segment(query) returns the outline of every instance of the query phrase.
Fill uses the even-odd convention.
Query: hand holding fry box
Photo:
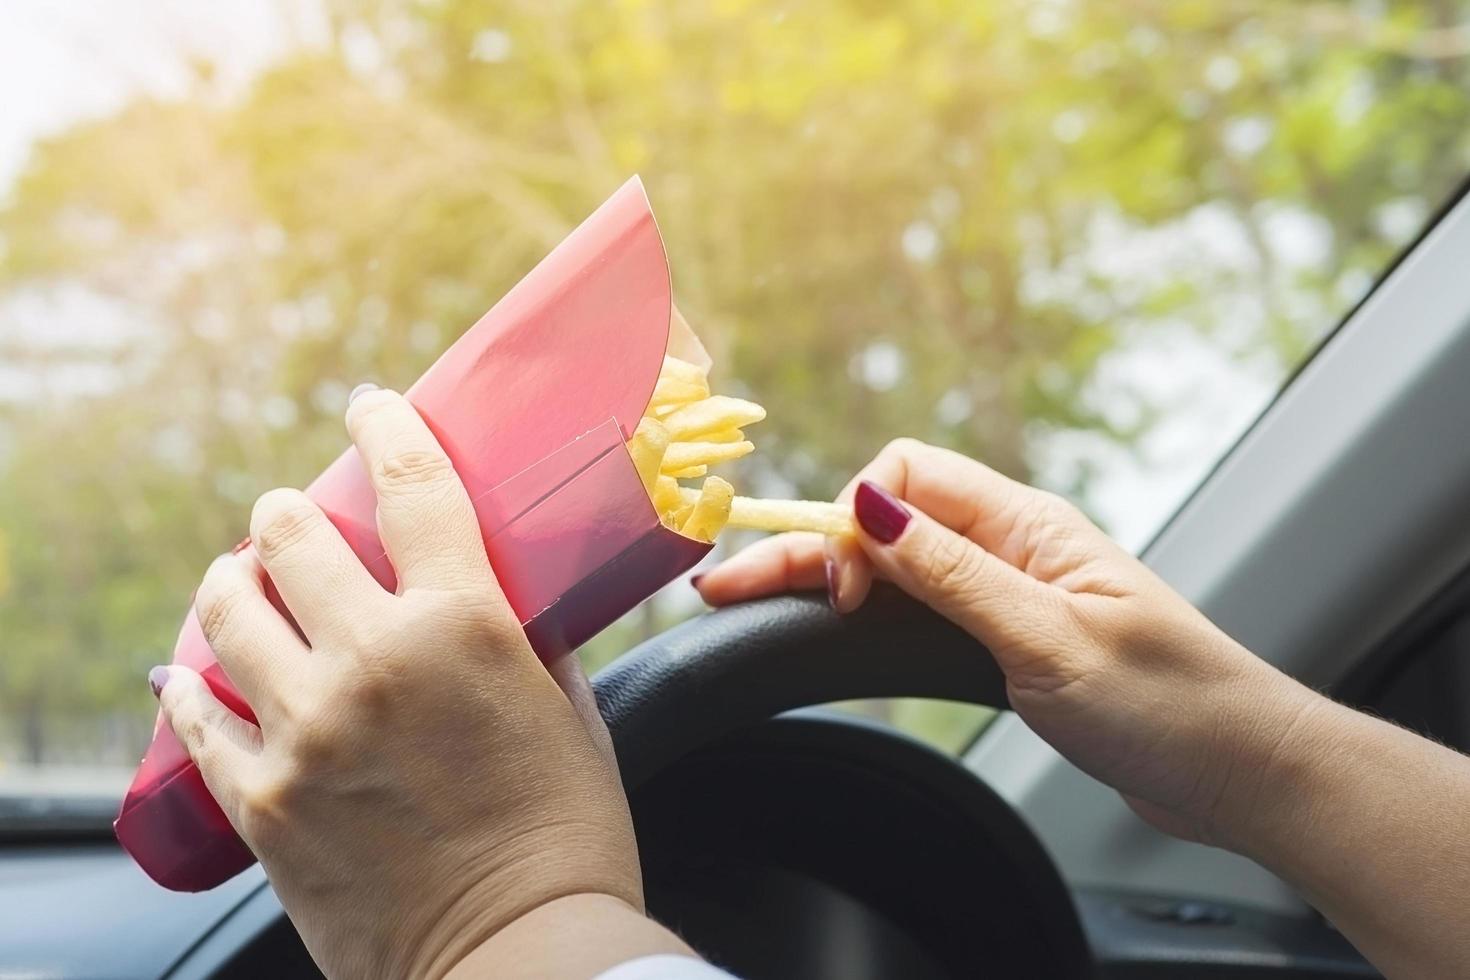
[[[699,489],[678,484],[754,450],[742,430],[766,415],[758,404],[710,394],[707,354],[672,305],[667,258],[640,181],[626,183],[457,341],[406,393],[451,459],[473,502],[487,554],[508,600],[536,653],[545,661],[566,654],[705,556],[725,525],[847,533],[851,518],[835,505],[747,500],[719,477],[707,477]],[[198,891],[219,885],[255,861],[209,794],[197,770],[167,725],[159,725],[113,825],[121,845],[152,878],[173,890]],[[383,588],[394,591],[397,579],[376,531],[376,499],[356,451],[349,448],[306,489]],[[176,644],[173,661],[198,671],[225,705],[252,723],[255,716],[216,660],[191,609]],[[267,581],[267,594],[289,616]]]

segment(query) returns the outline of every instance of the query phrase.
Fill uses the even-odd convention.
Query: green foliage
[[[0,406],[0,724],[40,716],[57,727],[107,712],[147,725],[143,667],[165,656],[185,601],[209,558],[240,536],[252,497],[272,484],[303,484],[342,446],[341,403],[358,379],[403,386],[630,172],[643,172],[667,239],[680,301],[711,345],[727,388],[754,392],[772,411],[744,482],[828,496],[888,438],[906,433],[953,446],[1025,478],[1038,440],[1055,431],[1090,430],[1130,446],[1147,432],[1155,414],[1119,421],[1088,396],[1101,363],[1151,331],[1185,330],[1284,374],[1413,232],[1383,213],[1430,214],[1470,162],[1470,97],[1461,0],[1374,4],[1141,0],[1131,3],[720,0],[714,3],[338,0],[331,43],[271,66],[241,98],[221,98],[204,70],[191,97],[166,104],[145,100],[40,143],[0,212],[0,312],[22,299],[102,298],[102,331],[71,323],[6,348],[6,360],[46,381],[50,393]],[[1120,274],[1087,260],[1121,234],[1174,228],[1204,210],[1227,215],[1251,254],[1245,263],[1201,258],[1151,278]],[[1268,227],[1278,215],[1309,215],[1325,232],[1325,256],[1303,264],[1284,254]],[[637,614],[597,643],[604,656],[665,621],[659,611]],[[947,709],[902,709],[912,726],[955,732]],[[105,380],[85,393],[67,388],[66,370],[82,364]]]

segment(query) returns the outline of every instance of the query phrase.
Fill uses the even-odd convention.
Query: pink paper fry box
[[[667,258],[642,183],[634,177],[577,228],[439,359],[407,393],[449,455],[471,496],[494,569],[537,654],[547,662],[569,652],[664,584],[696,564],[711,548],[662,526],[624,445],[651,398],[675,321],[675,354],[704,357],[673,311]],[[254,857],[238,838],[170,729],[160,725],[123,802],[114,830],[122,846],[153,879],[172,890],[198,891],[217,886],[253,863]],[[375,497],[355,449],[347,449],[307,489],[380,583],[393,590],[396,577],[376,533]],[[177,642],[173,661],[199,670],[222,700],[245,719],[255,717],[216,661],[191,609]]]

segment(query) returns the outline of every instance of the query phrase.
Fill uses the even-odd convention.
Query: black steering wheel
[[[817,596],[786,596],[739,605],[696,618],[641,645],[599,673],[593,681],[632,803],[652,913],[742,978],[906,976],[1078,977],[1094,975],[1093,961],[1068,890],[1039,842],[1012,808],[956,761],[875,725],[800,712],[771,720],[784,712],[846,700],[885,697],[922,697],[1006,707],[1005,680],[989,654],[963,630],[893,590],[879,589],[857,613],[839,617]]]

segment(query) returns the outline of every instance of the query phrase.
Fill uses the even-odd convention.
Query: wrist
[[[494,976],[507,974],[567,977],[593,977],[624,962],[657,954],[696,955],[678,937],[646,916],[642,909],[617,896],[588,892],[562,896],[535,907],[471,947],[445,974],[448,978]]]
[[[482,860],[439,869],[439,874],[427,876],[441,883],[438,890],[447,899],[406,933],[418,936],[409,949],[407,975],[441,977],[449,974],[477,948],[513,928],[525,929],[523,923],[539,921],[543,910],[574,899],[618,903],[641,918],[643,906],[641,874],[630,822],[606,821],[549,823],[484,849]]]
[[[1260,669],[1233,700],[1235,709],[1217,732],[1217,754],[1224,768],[1213,803],[1200,822],[1202,841],[1268,864],[1275,850],[1292,847],[1304,828],[1310,825],[1316,787],[1325,777],[1331,762],[1330,746],[1341,706],[1260,660]]]

